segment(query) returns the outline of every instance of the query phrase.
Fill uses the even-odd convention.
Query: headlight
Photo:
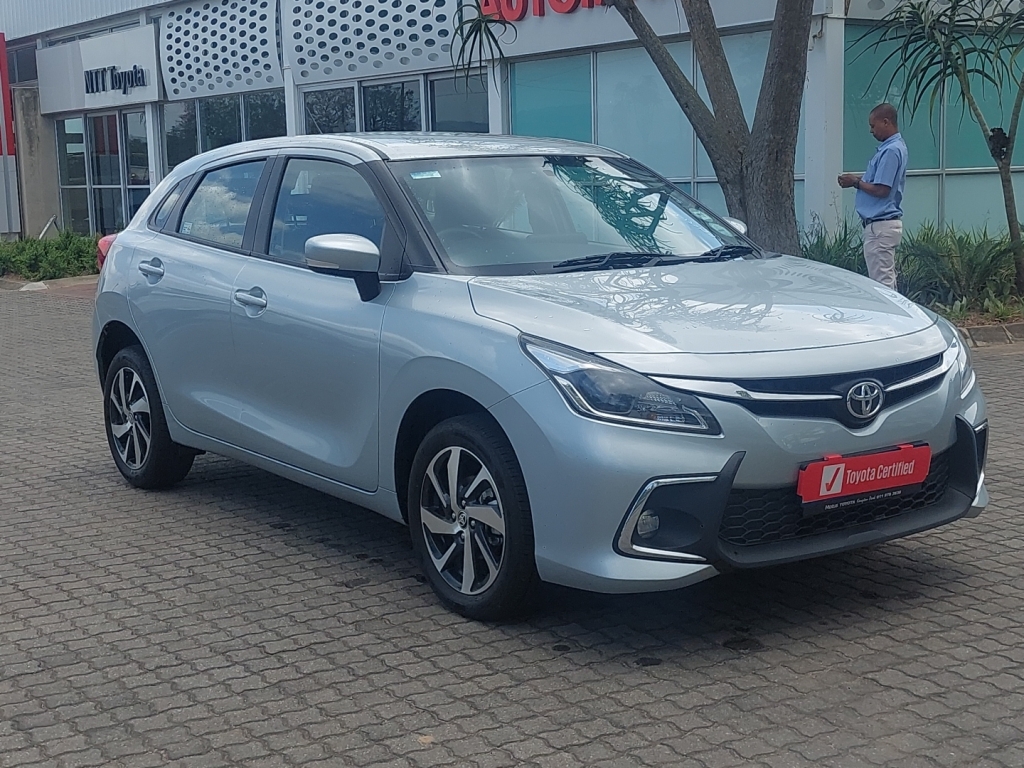
[[[636,372],[571,349],[531,339],[523,338],[522,344],[525,351],[551,378],[570,406],[582,415],[598,419],[637,426],[712,435],[722,434],[720,425],[703,403],[694,396],[665,388]]]
[[[974,385],[976,380],[976,375],[973,368],[973,362],[972,355],[969,344],[965,340],[959,330],[957,330],[954,344],[958,345],[957,358],[957,364],[960,375],[961,387],[961,398],[965,397]]]

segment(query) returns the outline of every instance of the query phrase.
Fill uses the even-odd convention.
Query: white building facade
[[[501,42],[508,64],[489,64],[469,76],[454,71],[452,49],[458,0],[204,0],[162,5],[141,0],[37,1],[2,0],[0,27],[5,36],[17,161],[21,232],[35,236],[54,216],[57,226],[81,232],[111,232],[121,228],[169,168],[201,151],[244,140],[286,134],[388,130],[472,131],[555,136],[593,142],[625,151],[674,181],[713,209],[725,214],[724,200],[707,155],[649,59],[616,11],[589,0],[492,0],[513,23]],[[817,0],[808,51],[808,72],[794,180],[799,221],[833,226],[851,214],[852,196],[837,189],[840,172],[863,170],[875,146],[866,128],[868,110],[880,101],[900,99],[885,77],[871,79],[882,56],[868,47],[862,37],[895,0]],[[927,221],[999,229],[1002,213],[998,177],[976,126],[951,101],[934,115],[903,121],[912,159],[906,198],[908,227]],[[768,49],[776,0],[711,0],[748,120],[753,117]],[[683,12],[676,0],[639,0],[640,7],[688,75],[703,88]],[[999,104],[985,106],[999,124]]]

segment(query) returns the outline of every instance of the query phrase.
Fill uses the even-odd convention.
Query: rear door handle
[[[258,296],[246,291],[238,290],[234,293],[235,300],[240,304],[261,309],[265,309],[268,304],[267,299],[263,296]]]
[[[144,261],[138,265],[138,270],[146,276],[159,278],[164,276],[165,272],[159,261],[155,260],[150,262]]]

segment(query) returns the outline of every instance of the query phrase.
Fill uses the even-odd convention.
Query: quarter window
[[[160,205],[153,219],[153,227],[157,229],[162,229],[166,223],[171,213],[187,184],[189,179],[184,179],[177,184],[165,198]]]
[[[368,183],[352,167],[328,161],[305,159],[291,159],[288,164],[276,205],[268,254],[277,259],[296,264],[304,263],[305,242],[312,237],[324,234],[354,234],[363,236],[380,246],[383,230],[384,212]]]
[[[248,216],[265,161],[260,160],[230,166],[211,171],[206,174],[186,206],[178,228],[180,234],[218,244],[237,248],[241,246]]]

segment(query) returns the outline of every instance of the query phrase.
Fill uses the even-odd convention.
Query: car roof
[[[335,135],[341,140],[356,143],[373,150],[384,159],[396,160],[424,159],[463,156],[577,154],[596,155],[618,155],[619,153],[586,143],[559,139],[487,134],[425,133],[363,133]]]
[[[559,155],[622,156],[619,152],[594,145],[569,140],[506,135],[427,132],[404,132],[400,133],[345,133],[291,136],[238,143],[205,153],[192,159],[205,166],[209,162],[261,150],[336,149],[346,150],[364,160],[406,160],[474,156]]]

